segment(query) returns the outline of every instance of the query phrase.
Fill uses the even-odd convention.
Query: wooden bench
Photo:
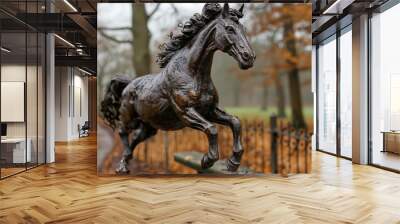
[[[175,161],[188,167],[194,169],[198,171],[198,173],[204,173],[225,174],[255,174],[252,170],[247,167],[240,166],[237,172],[231,172],[227,170],[226,165],[226,160],[220,160],[215,163],[211,168],[207,169],[202,169],[201,166],[201,160],[203,156],[203,154],[199,152],[195,151],[188,151],[186,152],[179,152],[174,154],[174,159]]]

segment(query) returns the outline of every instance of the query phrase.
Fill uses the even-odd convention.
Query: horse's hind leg
[[[117,173],[129,173],[128,167],[128,163],[132,158],[132,156],[133,150],[131,150],[129,142],[129,132],[124,129],[120,129],[119,134],[120,138],[122,142],[123,147],[123,151],[122,158],[117,169],[116,170]]]
[[[117,173],[126,174],[124,173],[129,173],[128,164],[130,160],[131,160],[133,156],[133,152],[135,148],[138,144],[152,136],[153,136],[157,133],[157,129],[155,129],[149,125],[144,123],[141,123],[139,127],[140,128],[135,129],[132,134],[132,140],[130,144],[129,143],[129,134],[124,133],[120,133],[121,139],[124,145],[123,157],[122,158],[119,164],[119,166],[116,170]]]
[[[133,98],[133,94],[126,94],[122,96],[121,103],[119,110],[119,120],[118,124],[119,128],[119,135],[123,145],[123,154],[119,166],[116,170],[117,173],[128,173],[129,171],[127,167],[129,160],[132,159],[132,153],[133,149],[131,149],[129,142],[129,135],[131,131],[140,128],[140,122],[134,117],[137,117],[134,108],[130,102]],[[135,134],[133,134],[133,138],[135,138]]]

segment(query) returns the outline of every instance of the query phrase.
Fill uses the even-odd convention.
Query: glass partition
[[[27,58],[27,50],[26,46],[27,38],[26,32],[3,32],[1,35],[2,55],[1,60],[1,116],[2,134],[1,145],[2,167],[2,178],[25,170],[27,162],[31,162],[31,151],[27,150],[26,137],[27,132],[25,103],[26,95],[26,84],[27,68],[26,64]]]
[[[324,151],[331,153],[336,153],[336,90],[336,36],[332,36],[326,42],[319,45],[317,55],[318,53],[318,122],[318,149]]]
[[[0,49],[1,53],[0,62],[0,91],[1,95],[0,100],[1,141],[0,148],[0,178],[4,178],[37,166],[37,165],[45,163],[45,61],[46,57],[45,46],[46,42],[45,35],[39,31],[10,16],[0,12]],[[33,13],[38,13],[43,11],[44,1],[31,1],[26,6],[26,1],[20,1],[16,10],[20,13],[26,12]],[[11,6],[1,2],[0,6]],[[18,25],[8,25],[14,23]]]

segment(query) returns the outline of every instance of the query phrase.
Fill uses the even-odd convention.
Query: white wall
[[[79,136],[77,125],[83,125],[85,121],[88,121],[88,79],[85,75],[85,77],[81,76],[82,72],[77,75],[76,74],[76,69],[75,71],[73,87],[74,85],[74,93],[73,91],[74,96],[72,96],[74,100],[74,108],[72,108],[73,115],[73,119],[71,121],[71,128],[72,126],[71,134],[74,138]]]
[[[55,70],[55,141],[68,141],[68,131],[69,103],[68,105],[69,95],[68,97],[70,79],[69,75],[69,68],[65,67],[56,67]]]
[[[55,141],[67,141],[79,138],[78,125],[83,125],[85,121],[88,121],[88,78],[76,68],[66,67],[56,67],[56,75],[55,108],[55,124],[56,126]]]

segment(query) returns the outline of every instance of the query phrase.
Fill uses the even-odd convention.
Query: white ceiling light
[[[69,46],[73,48],[75,48],[75,45],[65,39],[60,36],[56,34],[53,35],[63,42]]]
[[[78,71],[79,70],[84,73],[90,76],[93,75],[87,71],[82,69],[78,67]]]
[[[77,49],[76,50],[76,51],[79,55],[83,55],[83,50],[79,48]]]
[[[354,2],[356,0],[336,0],[333,4],[328,7],[322,14],[326,15],[329,14],[342,14],[344,9],[346,8]]]
[[[65,4],[69,6],[74,12],[78,12],[78,10],[67,0],[63,0]]]
[[[6,48],[2,47],[0,48],[2,52],[3,51],[7,53],[10,53],[12,51]]]

